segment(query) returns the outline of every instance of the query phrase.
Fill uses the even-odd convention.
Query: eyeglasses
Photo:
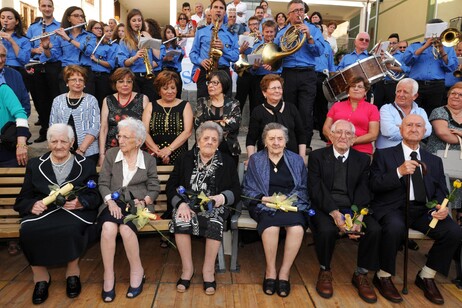
[[[333,134],[339,137],[343,135],[344,133],[346,137],[351,138],[354,134],[350,131],[339,130],[335,130],[334,132],[333,130]]]
[[[85,15],[81,14],[71,14],[70,16],[77,18],[81,18],[85,19]]]
[[[276,91],[277,90],[282,91],[283,88],[280,86],[277,86],[273,87],[267,88],[267,90]]]
[[[462,93],[455,92],[451,92],[449,95],[449,96],[456,97],[462,97]]]
[[[210,81],[206,81],[208,82],[205,84],[210,85],[216,86],[220,84],[220,81],[212,80]]]
[[[397,48],[402,49],[406,49],[408,47],[404,46],[400,46]]]
[[[249,22],[249,26],[257,26],[260,24],[258,23],[252,23],[250,24]]]
[[[93,27],[93,30],[101,30],[104,28],[100,27]]]
[[[365,86],[361,85],[353,85],[355,86],[350,86],[350,88],[355,89],[365,89]]]
[[[117,140],[123,140],[121,139],[129,140],[135,138],[134,136],[130,137],[131,136],[117,135],[116,136]]]
[[[180,16],[179,20],[187,20],[187,18],[181,17]]]
[[[295,9],[289,12],[288,13],[288,14],[295,13],[295,14],[304,13],[304,8],[298,8],[300,9]]]
[[[119,84],[132,84],[133,82],[133,80],[129,79],[131,80],[118,80],[116,81],[118,85]]]
[[[76,83],[85,83],[85,80],[81,78],[72,78],[67,80],[69,81],[67,82]]]
[[[366,38],[358,38],[359,41],[364,42],[362,41],[369,42],[370,40]]]

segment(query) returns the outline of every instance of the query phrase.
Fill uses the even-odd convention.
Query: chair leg
[[[226,272],[226,268],[224,252],[224,248],[223,241],[220,246],[220,248],[218,252],[218,265],[215,272],[222,273]]]
[[[462,289],[462,247],[459,247],[458,251],[456,252],[457,254],[457,259],[455,260],[456,270],[456,277],[452,282],[456,285],[458,289]]]
[[[232,251],[231,258],[230,271],[233,272],[239,272],[240,270],[240,268],[238,264],[237,265],[238,249],[238,235],[239,231],[237,230],[232,230]]]

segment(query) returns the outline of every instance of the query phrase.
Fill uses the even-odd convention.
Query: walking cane
[[[406,176],[406,194],[405,215],[405,224],[406,228],[404,246],[404,257],[403,282],[403,286],[402,293],[404,294],[408,294],[408,287],[407,285],[408,281],[407,277],[408,271],[408,245],[407,245],[409,238],[409,217],[410,195],[410,186],[411,176],[410,174]]]

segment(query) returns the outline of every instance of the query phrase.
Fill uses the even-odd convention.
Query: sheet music
[[[245,41],[247,41],[249,45],[247,46],[250,48],[252,48],[254,44],[255,40],[255,38],[248,35],[239,35],[239,39],[238,43],[240,47]]]
[[[165,56],[169,57],[170,56],[174,57],[181,54],[181,51],[179,50],[171,50],[167,52]]]
[[[261,62],[262,58],[262,55],[260,54],[250,54],[246,57],[248,58],[248,63],[252,65],[254,64],[256,60],[260,60]]]
[[[448,23],[444,22],[443,23],[429,24],[426,25],[425,38],[439,37],[443,31],[447,29],[447,24]]]
[[[162,43],[162,41],[158,39],[143,37],[141,37],[139,42],[138,44],[138,48],[140,49],[145,48],[149,49],[151,48],[156,50],[160,50],[160,47]]]

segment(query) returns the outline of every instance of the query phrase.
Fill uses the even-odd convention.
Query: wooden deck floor
[[[313,246],[306,245],[313,241],[308,234],[297,258],[291,274],[292,291],[289,297],[282,299],[276,295],[268,296],[262,292],[261,285],[264,269],[264,257],[261,242],[244,245],[239,252],[240,272],[216,274],[218,286],[217,293],[213,296],[206,296],[202,289],[201,267],[203,254],[204,242],[197,239],[193,240],[194,262],[196,270],[191,287],[185,294],[176,293],[175,284],[180,275],[181,267],[180,259],[177,251],[173,249],[160,249],[159,244],[159,237],[148,236],[140,239],[141,255],[147,279],[143,293],[135,299],[126,299],[125,294],[129,284],[129,270],[122,244],[119,240],[116,255],[116,298],[112,306],[123,307],[255,307],[373,307],[429,307],[436,306],[427,301],[420,290],[413,283],[414,277],[425,261],[425,254],[431,246],[432,241],[419,241],[420,251],[410,251],[409,282],[409,294],[404,297],[404,302],[400,304],[392,304],[379,295],[378,302],[373,305],[367,304],[360,299],[350,281],[355,266],[356,244],[348,240],[338,241],[332,266],[334,277],[334,297],[327,300],[320,297],[314,290],[318,271],[318,265]],[[83,291],[77,299],[68,299],[65,294],[65,268],[50,268],[52,280],[49,297],[43,307],[89,307],[108,306],[101,301],[101,293],[103,270],[99,245],[93,245],[81,260],[81,276]],[[7,254],[6,247],[2,246],[0,250],[0,307],[30,307],[33,288],[31,271],[23,255],[11,257]],[[437,275],[438,283],[445,299],[445,307],[462,307],[462,290],[458,290],[450,280],[455,277],[455,270],[453,265],[448,279]],[[402,254],[398,258],[398,275],[393,279],[399,290],[402,286]]]

